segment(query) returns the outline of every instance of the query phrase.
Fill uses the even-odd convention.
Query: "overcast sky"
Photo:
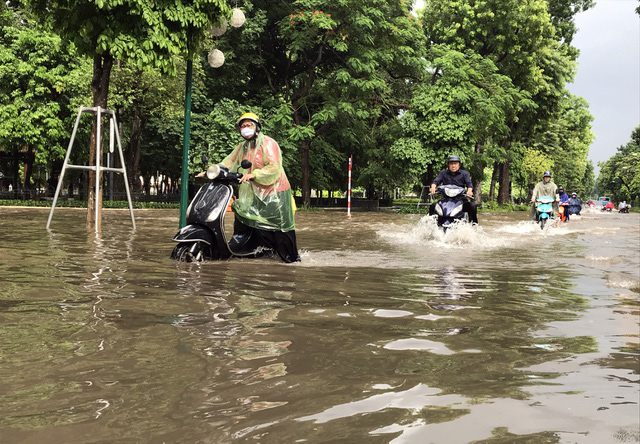
[[[599,172],[596,162],[606,160],[615,154],[617,147],[629,142],[632,130],[640,124],[640,18],[634,9],[640,5],[637,0],[598,0],[595,7],[577,15],[575,21],[579,30],[571,43],[580,50],[578,72],[574,83],[567,86],[573,94],[584,97],[589,103],[591,114],[595,117],[592,126],[596,139],[590,149],[590,156]]]
[[[575,19],[578,31],[571,44],[580,50],[579,65],[575,82],[568,85],[568,89],[574,94],[585,98],[589,104],[591,113],[594,117],[592,128],[596,138],[590,149],[589,158],[593,160],[596,172],[600,171],[597,162],[606,160],[615,154],[617,147],[629,142],[632,130],[640,124],[640,17],[634,11],[640,4],[637,0],[596,0],[596,5],[587,11],[578,14]],[[423,7],[423,0],[416,0],[415,9]]]

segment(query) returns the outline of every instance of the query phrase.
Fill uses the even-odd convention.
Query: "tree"
[[[606,161],[599,163],[600,168],[600,173],[597,180],[598,192],[610,195],[615,200],[627,200],[635,202],[636,204],[640,203],[640,125],[632,131],[630,142],[618,148],[616,154]]]
[[[460,52],[443,45],[435,45],[427,53],[431,72],[430,79],[417,87],[409,109],[399,118],[402,128],[402,135],[392,144],[391,151],[396,160],[408,166],[401,170],[417,177],[428,171],[422,182],[426,184],[432,180],[436,171],[446,164],[446,158],[452,154],[460,155],[464,163],[471,166],[477,200],[481,200],[482,184],[485,166],[496,156],[497,142],[508,135],[509,129],[505,124],[526,101],[526,96],[516,89],[509,78],[498,73],[494,63],[472,51]]]
[[[317,150],[335,160],[335,155],[320,138],[337,139],[327,133],[333,126],[347,130],[342,122],[358,120],[374,124],[388,112],[395,116],[402,105],[397,102],[392,85],[395,79],[417,77],[423,64],[419,56],[424,37],[417,19],[410,14],[409,5],[401,0],[388,1],[376,0],[299,0],[292,2],[277,2],[255,1],[248,21],[262,24],[262,29],[249,28],[252,56],[249,63],[239,64],[237,71],[245,83],[241,87],[248,97],[254,92],[265,99],[260,104],[262,108],[272,110],[269,121],[275,126],[288,129],[285,135],[286,140],[297,145],[302,193],[305,202],[309,202],[312,183],[312,145],[317,141]],[[235,48],[244,40],[227,39],[225,43]],[[366,135],[365,126],[354,125],[364,131],[357,138],[361,144]],[[324,182],[321,175],[316,175],[317,184]],[[352,152],[355,147],[342,147]]]
[[[69,135],[66,125],[71,113],[69,108],[74,95],[86,96],[87,91],[77,88],[76,79],[83,78],[87,71],[82,59],[78,58],[74,45],[63,41],[56,35],[38,28],[32,19],[9,5],[3,4],[0,9],[0,147],[24,158],[24,188],[29,188],[34,163],[44,165],[64,155],[64,144]]]
[[[515,88],[530,98],[530,102],[505,122],[509,129],[509,134],[500,143],[505,155],[498,168],[500,185],[498,201],[505,204],[510,198],[510,177],[511,147],[515,144],[528,145],[538,123],[553,116],[564,93],[564,84],[572,78],[576,53],[572,51],[567,42],[573,34],[571,11],[587,8],[591,2],[574,2],[562,1],[562,5],[555,5],[551,12],[545,0],[534,0],[523,2],[516,0],[491,0],[480,2],[465,0],[433,1],[426,2],[424,17],[425,22],[430,24],[429,37],[433,42],[447,44],[453,49],[460,51],[470,50],[491,60],[498,68],[499,73],[510,78]],[[553,23],[566,25],[559,31],[555,29]],[[571,3],[575,8],[564,3]]]
[[[193,0],[189,1],[153,0],[27,0],[27,4],[35,15],[65,39],[74,43],[79,53],[93,58],[93,74],[91,84],[94,107],[107,107],[110,76],[114,60],[126,61],[130,66],[144,69],[155,68],[164,73],[176,74],[176,55],[186,55],[194,50],[212,24],[227,16],[230,10],[226,0]],[[89,186],[87,225],[99,228],[100,220],[94,221],[94,211],[97,199],[101,199],[101,193],[94,197],[94,190]],[[97,135],[97,129],[94,124],[90,143],[89,164],[94,166]],[[90,172],[90,184],[96,173]]]

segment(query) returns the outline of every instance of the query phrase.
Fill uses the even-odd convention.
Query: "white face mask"
[[[255,129],[250,127],[244,127],[246,128],[242,128],[240,132],[243,137],[247,139],[248,139],[252,138],[255,134]]]

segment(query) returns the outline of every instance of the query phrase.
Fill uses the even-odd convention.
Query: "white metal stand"
[[[432,204],[429,202],[422,202],[422,198],[426,189],[427,191],[429,188],[429,186],[423,186],[420,194],[419,199],[417,204],[416,209],[419,209],[421,205],[422,206],[428,206]]]
[[[134,229],[136,228],[131,197],[120,138],[117,126],[115,112],[99,107],[81,107],[79,110],[62,168],[58,184],[55,193],[46,228],[49,228],[60,191],[62,187],[64,176],[67,169],[87,170],[96,171],[95,194],[95,200],[98,201],[98,194],[100,191],[100,176],[102,171],[121,173],[124,177],[124,182],[129,206],[131,222]],[[75,165],[68,163],[82,113],[84,112],[96,114],[97,124],[96,159],[95,166]],[[114,153],[114,141],[117,142],[118,151],[120,160],[121,168],[101,167],[102,150],[101,141],[101,128],[102,114],[109,115],[110,132],[109,143],[109,152]],[[98,232],[99,222],[99,208],[96,203],[95,216],[95,226],[96,232]]]

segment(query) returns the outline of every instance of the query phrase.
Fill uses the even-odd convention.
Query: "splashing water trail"
[[[459,249],[463,248],[488,249],[508,246],[509,240],[503,237],[489,236],[482,227],[478,225],[474,225],[464,222],[457,222],[445,231],[437,225],[436,218],[432,216],[425,216],[420,219],[416,225],[412,226],[408,229],[392,225],[391,230],[381,230],[377,233],[379,237],[389,242],[399,244],[423,244],[427,243],[434,247],[445,249]]]

